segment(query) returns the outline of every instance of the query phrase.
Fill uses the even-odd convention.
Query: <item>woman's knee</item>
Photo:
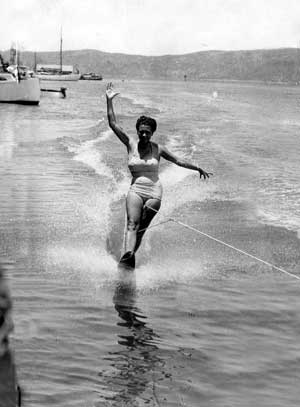
[[[139,226],[139,222],[133,219],[129,218],[127,221],[127,230],[130,231],[135,231],[137,230]]]

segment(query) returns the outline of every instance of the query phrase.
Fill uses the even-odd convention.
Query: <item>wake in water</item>
[[[112,131],[106,128],[106,120],[102,117],[95,127],[88,127],[89,138],[86,134],[82,140],[65,140],[68,149],[74,156],[74,160],[87,166],[95,172],[93,186],[97,203],[93,209],[92,205],[80,203],[80,211],[94,221],[100,237],[96,245],[94,243],[79,247],[58,246],[50,248],[49,252],[53,259],[56,253],[63,268],[91,270],[109,270],[109,273],[103,272],[102,281],[107,283],[111,275],[115,273],[115,266],[122,253],[125,223],[125,198],[130,182],[129,173],[125,170],[121,171],[115,166],[116,161],[126,167],[126,155],[116,141]],[[182,238],[185,234],[178,225],[162,224],[155,229],[147,231],[137,262],[139,273],[137,283],[138,287],[155,286],[171,281],[183,281],[205,273],[211,263],[207,262],[208,252],[206,243],[196,237],[193,233],[189,233],[186,244],[182,245]],[[197,218],[202,214],[194,209],[201,211],[202,203],[217,200],[238,203],[243,207],[243,200],[248,199],[251,194],[242,190],[248,181],[247,167],[236,177],[234,173],[228,180],[217,176],[213,183],[199,185],[198,179],[185,169],[163,163],[160,178],[164,188],[164,197],[161,209],[152,226],[172,217],[180,221],[183,215],[185,223],[191,226],[199,225]],[[202,128],[192,127],[188,131],[180,126],[172,137],[165,137],[163,143],[180,155],[191,154],[197,158],[202,150],[209,147],[207,139],[213,139],[215,130],[213,124],[204,122]],[[123,119],[128,121],[127,115],[131,115],[140,102],[134,99],[139,98],[138,93],[133,97],[122,101]],[[151,103],[151,109],[155,104],[160,107],[156,113],[166,118],[161,99]],[[210,95],[206,98],[202,95],[202,108],[208,109],[206,105],[211,103],[212,99],[221,100]],[[220,231],[216,231],[212,236],[223,237],[225,242],[231,242],[230,229],[225,236],[220,235]],[[238,152],[233,150],[230,155],[240,160]],[[185,209],[188,206],[192,207],[190,216]],[[165,124],[162,120],[161,129],[163,134]],[[244,160],[248,160],[248,155],[243,153]],[[213,245],[215,251],[220,252],[219,248]],[[184,138],[179,132],[184,129]],[[127,103],[132,103],[131,107],[127,109]],[[254,216],[249,212],[244,216]],[[274,191],[278,192],[279,185]],[[170,111],[174,108],[170,104]]]

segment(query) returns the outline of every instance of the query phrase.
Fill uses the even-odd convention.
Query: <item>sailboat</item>
[[[80,77],[80,73],[78,69],[75,68],[71,65],[63,65],[63,59],[62,42],[63,44],[62,36],[62,32],[61,30],[60,47],[60,64],[36,64],[36,71],[35,76],[41,80],[54,81],[78,81]]]

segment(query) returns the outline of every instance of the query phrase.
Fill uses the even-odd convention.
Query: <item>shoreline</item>
[[[129,78],[125,78],[119,77],[121,78],[114,78],[113,81],[116,82],[123,82],[146,81],[153,82],[157,81],[158,82],[193,83],[206,83],[237,84],[260,85],[273,86],[277,86],[296,87],[294,88],[300,87],[300,83],[279,81],[255,80],[250,80],[228,79],[213,78],[201,79],[186,79],[188,80],[177,78],[153,78],[149,77],[147,78],[143,77]],[[107,82],[111,81],[111,78],[103,78],[103,82]]]

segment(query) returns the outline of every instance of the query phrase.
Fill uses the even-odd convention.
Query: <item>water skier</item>
[[[127,135],[124,131],[117,123],[113,106],[113,99],[120,93],[113,90],[113,83],[109,83],[106,90],[107,108],[107,114],[109,126],[120,140],[126,146],[128,154],[128,166],[132,176],[131,185],[128,192],[126,200],[127,222],[127,227],[124,245],[125,253],[121,258],[120,263],[134,267],[134,255],[141,243],[144,233],[161,206],[162,192],[162,187],[159,177],[159,163],[161,157],[181,167],[197,171],[204,179],[209,178],[212,174],[205,171],[198,166],[179,158],[169,151],[166,147],[151,141],[152,136],[156,130],[157,126],[155,119],[145,116],[141,116],[136,123],[136,128],[138,137],[138,141]]]

